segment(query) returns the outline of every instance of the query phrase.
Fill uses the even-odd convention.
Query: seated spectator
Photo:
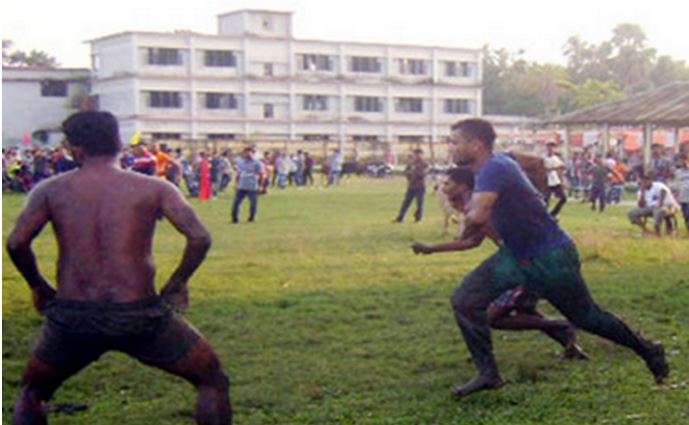
[[[660,236],[660,232],[661,226],[666,217],[674,214],[679,208],[678,204],[667,185],[658,181],[654,181],[656,178],[655,173],[649,172],[642,177],[638,199],[638,207],[629,212],[628,216],[631,223],[640,226],[646,235],[652,233],[647,230],[645,218],[653,217],[655,234],[656,236]]]

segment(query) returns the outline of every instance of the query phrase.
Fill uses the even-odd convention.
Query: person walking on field
[[[258,205],[258,200],[259,180],[264,171],[264,166],[260,161],[254,158],[255,152],[255,147],[246,147],[239,158],[237,158],[235,165],[238,176],[237,191],[233,202],[232,213],[232,222],[236,225],[239,221],[239,211],[242,203],[247,196],[250,201],[250,207],[249,222],[254,222],[257,213]]]
[[[423,212],[426,184],[425,180],[429,170],[429,166],[423,157],[423,151],[420,149],[414,149],[410,163],[406,166],[405,173],[408,183],[406,192],[399,212],[394,222],[402,223],[407,212],[413,201],[416,200],[416,209],[414,216],[416,222],[420,222],[423,216]]]
[[[554,218],[558,215],[564,205],[567,201],[567,197],[564,190],[564,179],[563,175],[566,170],[566,165],[555,152],[556,143],[550,140],[547,144],[547,153],[544,159],[544,165],[547,171],[548,187],[546,198],[546,204],[549,205],[550,197],[554,194],[558,201],[550,213]]]
[[[547,210],[538,193],[516,162],[507,155],[493,153],[493,144],[496,137],[493,127],[489,122],[479,119],[468,119],[452,125],[450,148],[454,162],[470,167],[475,176],[475,187],[466,213],[465,228],[459,240],[468,241],[482,238],[485,227],[489,222],[505,245],[465,277],[451,299],[455,318],[480,374],[472,381],[451,391],[456,397],[461,398],[477,391],[499,388],[506,383],[500,374],[493,352],[491,337],[486,311],[489,305],[505,291],[520,286],[536,292],[546,299],[574,325],[632,350],[643,359],[659,384],[670,374],[662,344],[649,341],[636,334],[620,319],[599,307],[592,298],[582,275],[578,252],[570,236],[561,229]]]
[[[14,424],[47,424],[45,404],[66,380],[108,351],[121,351],[144,363],[183,378],[195,386],[198,394],[195,416],[197,423],[202,425],[231,424],[232,418],[228,379],[223,371],[218,357],[208,341],[181,316],[188,306],[188,280],[203,261],[211,243],[210,235],[177,188],[164,180],[122,170],[117,165],[117,156],[121,148],[117,120],[108,112],[87,111],[74,114],[63,123],[63,130],[79,169],[44,181],[33,190],[7,241],[7,248],[11,259],[31,288],[34,307],[48,319],[22,378],[20,394],[14,409]],[[160,212],[188,239],[182,260],[158,295],[155,289],[155,272],[152,249],[156,220]],[[53,287],[40,272],[30,245],[49,221],[55,230],[59,252],[57,287]]]

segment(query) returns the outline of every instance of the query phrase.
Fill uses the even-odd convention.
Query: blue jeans
[[[237,189],[233,204],[232,213],[232,219],[233,223],[237,223],[239,220],[239,211],[241,204],[244,200],[245,197],[249,197],[250,205],[250,210],[249,221],[254,221],[257,211],[257,206],[258,200],[257,191],[253,191],[247,190]]]

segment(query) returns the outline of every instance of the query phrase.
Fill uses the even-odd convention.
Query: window
[[[210,133],[208,134],[207,135],[207,139],[212,140],[234,140],[236,136],[234,135],[236,134],[228,133]]]
[[[237,61],[235,53],[233,51],[221,50],[206,50],[204,56],[204,62],[206,67],[236,67]]]
[[[273,76],[273,64],[271,63],[267,63],[265,64],[264,65],[264,75],[267,76]]]
[[[182,134],[178,133],[158,132],[154,132],[149,134],[153,140],[179,140],[181,139],[181,135]]]
[[[178,49],[160,48],[148,48],[148,65],[182,65],[181,55]]]
[[[383,104],[382,100],[378,97],[360,96],[354,97],[354,107],[355,111],[360,112],[381,112],[383,109]]]
[[[397,140],[401,143],[412,143],[419,144],[424,142],[425,137],[421,135],[400,135]]]
[[[380,58],[374,57],[360,57],[356,56],[350,58],[350,71],[358,72],[375,73],[380,73],[382,69],[382,62]]]
[[[399,69],[399,73],[407,75],[426,75],[426,64],[423,60],[409,59],[398,59]]]
[[[153,91],[149,93],[149,107],[166,108],[181,108],[182,104],[180,92],[158,91]]]
[[[300,62],[302,70],[313,71],[332,71],[334,67],[333,60],[332,56],[317,54],[302,54]]]
[[[327,96],[323,95],[303,95],[303,110],[314,111],[324,111],[328,110],[328,100]]]
[[[413,113],[419,113],[423,112],[423,98],[396,98],[396,112]]]
[[[353,135],[352,138],[353,141],[374,142],[378,142],[379,140],[378,136],[376,135]]]
[[[273,118],[274,116],[274,105],[272,104],[264,104],[263,107],[263,114],[264,118]]]
[[[444,112],[450,114],[466,114],[470,113],[470,104],[468,99],[444,99]]]
[[[237,97],[233,94],[229,93],[205,93],[205,105],[207,109],[238,109],[238,104]]]
[[[68,97],[68,86],[66,81],[50,80],[45,80],[40,83],[42,97]]]
[[[445,62],[445,75],[448,76],[454,77],[458,76],[467,77],[471,76],[473,66],[468,62]]]
[[[305,134],[301,136],[304,141],[326,141],[330,140],[330,136],[326,134]]]

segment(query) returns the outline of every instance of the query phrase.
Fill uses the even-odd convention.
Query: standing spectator
[[[661,235],[660,231],[662,223],[667,216],[678,209],[679,205],[675,199],[666,184],[656,180],[657,177],[652,173],[648,173],[641,178],[640,190],[638,196],[638,207],[629,212],[628,217],[631,223],[640,226],[645,234],[649,234],[644,218],[653,216],[655,233],[656,237]]]
[[[188,192],[190,197],[195,198],[199,196],[200,191],[199,182],[196,178],[195,171],[195,165],[193,162],[193,158],[189,155],[182,155],[180,151],[181,158],[182,172],[182,176],[187,187]]]
[[[232,208],[232,222],[236,225],[239,221],[239,209],[245,197],[249,197],[250,203],[250,212],[248,222],[254,222],[257,212],[259,182],[259,178],[262,174],[264,168],[262,163],[254,158],[255,150],[253,147],[246,147],[242,153],[241,157],[237,158],[235,165],[238,175],[238,180],[237,189]]]
[[[667,183],[671,177],[671,162],[664,155],[664,147],[659,144],[653,144],[651,154],[650,169],[649,167],[650,172],[654,174],[656,179],[661,182]]]
[[[260,177],[259,188],[259,194],[266,194],[271,181],[271,176],[273,173],[273,161],[271,155],[269,151],[265,151],[263,157],[261,161],[264,167],[264,171]]]
[[[283,189],[287,186],[289,171],[291,168],[291,160],[286,154],[282,153],[278,153],[276,161],[277,185],[278,188]]]
[[[132,167],[132,171],[138,172],[147,175],[152,176],[156,175],[157,169],[157,164],[155,156],[151,153],[148,150],[143,142],[140,142],[133,146],[134,160]]]
[[[55,169],[56,174],[58,174],[66,172],[76,168],[77,164],[69,154],[65,148],[60,148],[53,157],[53,161]]]
[[[555,195],[558,199],[558,200],[555,206],[549,213],[554,217],[556,217],[566,202],[567,201],[567,197],[564,191],[564,181],[563,174],[566,169],[565,164],[555,152],[556,143],[550,140],[547,144],[547,153],[544,159],[544,165],[547,171],[548,189],[545,200],[547,205],[549,205],[551,195]]]
[[[310,156],[309,152],[304,152],[304,184],[307,184],[311,187],[314,183],[313,175],[312,173],[315,162],[312,156]]]
[[[677,199],[680,205],[684,219],[688,237],[689,235],[689,154],[683,153],[679,159],[679,168],[676,169],[675,174],[675,184],[678,194]]]
[[[224,192],[229,184],[232,180],[233,175],[232,171],[231,158],[231,150],[226,150],[220,157],[219,165],[220,183],[219,191]]]
[[[210,160],[206,152],[202,151],[200,154],[200,161],[198,167],[199,178],[200,184],[200,195],[199,197],[201,201],[210,200],[213,196],[212,173],[212,165]]]
[[[603,159],[601,155],[596,155],[594,164],[589,171],[591,184],[589,198],[591,205],[591,210],[596,210],[596,200],[599,204],[599,212],[603,212],[605,208],[606,204],[608,181],[610,177],[614,172]]]
[[[330,169],[328,177],[328,186],[335,185],[339,184],[339,182],[342,171],[344,160],[341,150],[339,148],[334,150],[334,154],[331,160]]]
[[[295,184],[298,186],[304,186],[305,164],[305,156],[302,150],[298,150],[295,159],[296,170],[295,173]]]
[[[425,179],[429,169],[429,164],[422,158],[423,152],[421,149],[414,149],[410,163],[406,166],[405,173],[408,183],[407,190],[398,215],[394,222],[400,223],[403,222],[405,215],[413,200],[416,200],[415,222],[421,221],[423,214],[424,199],[425,193]]]
[[[614,172],[612,176],[611,183],[611,187],[608,193],[608,204],[615,203],[620,203],[622,196],[624,184],[626,180],[626,176],[628,171],[628,168],[623,160],[618,160],[613,167]]]

